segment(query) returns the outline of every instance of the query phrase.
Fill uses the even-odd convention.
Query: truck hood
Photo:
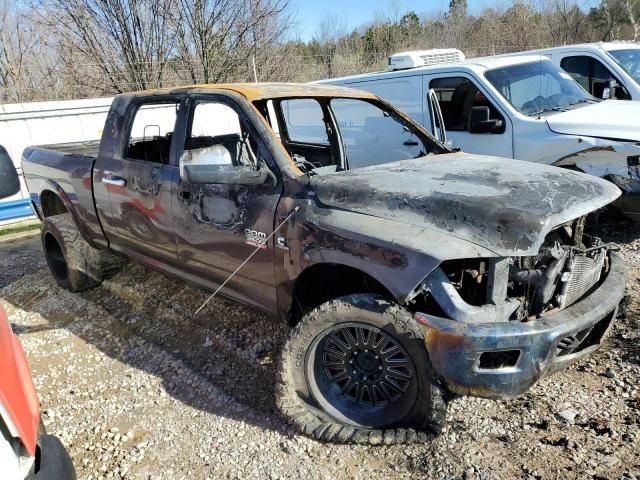
[[[408,160],[325,175],[311,176],[310,183],[321,206],[331,207],[439,231],[449,236],[470,242],[493,252],[498,256],[529,255],[536,254],[547,233],[556,226],[591,212],[611,202],[620,195],[619,189],[605,180],[568,170],[521,161],[460,153],[451,153]]]
[[[547,116],[546,118],[549,128],[556,133],[573,135],[636,141],[640,140],[640,102],[608,100],[567,111]]]

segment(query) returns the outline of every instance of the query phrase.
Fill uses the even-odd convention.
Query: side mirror
[[[265,183],[270,176],[270,172],[265,168],[256,170],[253,166],[241,165],[232,165],[231,158],[225,150],[221,152],[215,150],[213,155],[209,152],[199,152],[192,150],[188,150],[184,151],[180,158],[179,163],[180,176],[182,180],[192,183],[211,184],[261,185]]]
[[[20,181],[12,160],[4,147],[0,146],[0,198],[5,198],[14,195],[20,191]]]
[[[250,166],[218,165],[184,165],[182,179],[190,183],[209,184],[225,184],[248,185],[260,185],[265,183],[269,177],[268,173],[265,169],[257,170]]]
[[[617,87],[618,89],[618,84],[616,80],[611,79],[606,82],[601,83],[602,87],[602,92],[599,98],[606,99],[616,99],[615,94]],[[596,89],[598,85],[594,85],[594,92]]]
[[[617,85],[613,91],[613,98],[619,100],[631,100],[631,96],[626,87],[625,87],[621,85]]]
[[[478,106],[472,107],[471,111],[469,129],[469,133],[496,133],[501,131],[503,127],[503,121],[499,119],[490,119],[490,110],[488,106]]]

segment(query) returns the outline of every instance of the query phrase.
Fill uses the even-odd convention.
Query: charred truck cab
[[[278,317],[292,327],[278,368],[277,405],[286,417],[303,432],[325,441],[384,444],[424,441],[444,426],[449,392],[502,398],[522,393],[540,378],[597,349],[611,326],[624,289],[624,267],[613,246],[593,236],[585,218],[621,195],[617,187],[603,179],[553,167],[451,151],[416,123],[374,95],[345,88],[286,84],[197,86],[116,96],[100,142],[26,148],[22,167],[35,209],[42,221],[43,250],[58,285],[75,292],[100,283],[106,251],[118,253],[211,290],[223,285],[221,295]],[[236,275],[231,274],[251,255],[251,259]]]

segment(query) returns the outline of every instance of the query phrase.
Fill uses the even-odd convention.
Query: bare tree
[[[39,13],[40,21],[56,32],[58,48],[69,74],[78,85],[91,87],[103,93],[111,93],[161,86],[164,72],[174,47],[174,40],[169,21],[174,0],[35,0],[33,6]]]
[[[554,45],[563,45],[571,43],[579,43],[588,39],[588,31],[590,27],[588,18],[575,0],[549,0],[546,9],[546,15],[548,19],[548,30],[550,37],[550,43]]]
[[[57,79],[55,72],[56,57],[51,50],[48,42],[46,33],[30,20],[29,11],[23,11],[19,4],[5,0],[0,0],[0,101],[24,101],[42,98],[42,92],[50,89],[55,86]]]
[[[311,50],[312,54],[325,69],[325,75],[329,78],[335,77],[336,73],[334,70],[334,64],[341,39],[346,38],[346,25],[337,15],[327,15],[320,22],[311,44],[312,48]]]
[[[603,13],[604,23],[601,34],[602,41],[616,39],[617,35],[617,29],[628,21],[627,0],[602,0],[601,9]]]
[[[637,0],[625,0],[624,4],[630,26],[632,27],[633,33],[633,37],[632,39],[635,43],[640,37],[640,20],[638,17],[638,12],[640,9],[640,2]]]
[[[177,0],[177,6],[172,17],[172,24],[176,34],[176,45],[178,61],[176,65],[179,77],[195,82],[209,83],[232,80],[238,77],[246,79],[249,65],[252,60],[267,52],[281,42],[290,25],[287,13],[289,0]]]

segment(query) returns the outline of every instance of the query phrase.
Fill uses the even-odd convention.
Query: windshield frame
[[[592,96],[574,79],[566,72],[556,65],[548,57],[544,57],[539,60],[522,62],[510,64],[485,70],[483,76],[489,84],[508,105],[516,112],[521,115],[528,117],[538,117],[545,115],[566,111],[600,101]],[[532,65],[537,66],[539,74],[549,74],[553,76],[556,81],[569,85],[576,88],[573,90],[580,95],[576,95],[576,101],[555,105],[542,106],[531,112],[523,111],[522,106],[540,97],[541,89],[537,96],[520,106],[515,105],[502,90],[499,84],[495,83],[496,79],[491,78],[492,74],[513,69],[521,68]],[[528,78],[534,78],[534,76],[519,76],[516,81]],[[509,86],[515,82],[510,79]]]
[[[607,51],[608,55],[612,57],[617,66],[639,86],[640,86],[640,48],[626,48],[622,49],[609,50]],[[628,70],[628,69],[615,54],[618,53],[631,53],[633,52],[637,58],[637,71],[635,74]]]

